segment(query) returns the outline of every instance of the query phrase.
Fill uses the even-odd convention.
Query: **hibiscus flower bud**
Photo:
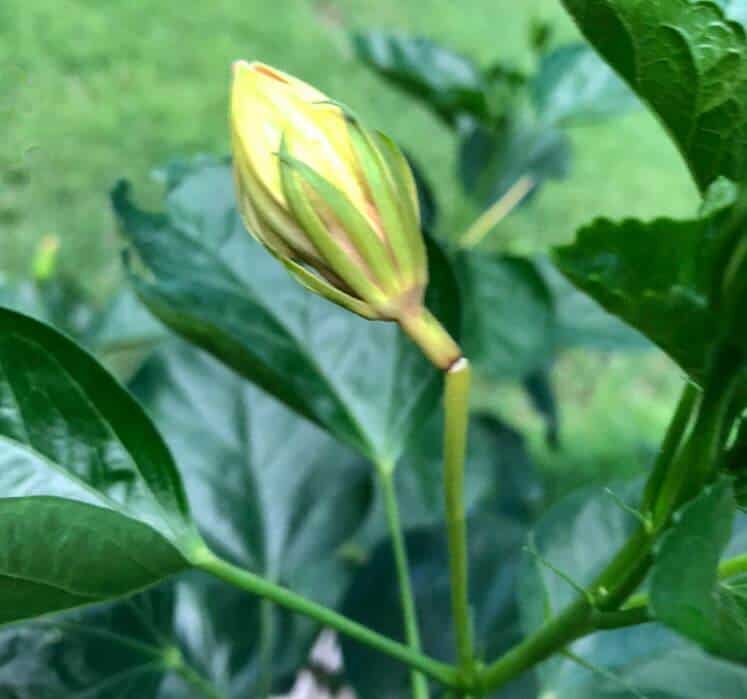
[[[294,277],[312,291],[366,318],[398,321],[438,366],[446,366],[461,356],[457,347],[423,307],[428,278],[426,249],[421,230],[416,186],[410,167],[398,147],[383,134],[366,128],[351,112],[306,83],[262,63],[239,61],[234,66],[230,116],[238,207],[248,230],[285,265]]]

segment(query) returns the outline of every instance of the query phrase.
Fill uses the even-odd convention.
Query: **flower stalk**
[[[468,677],[472,674],[474,661],[472,621],[469,600],[467,529],[464,501],[464,478],[468,425],[468,400],[470,384],[470,366],[466,358],[461,358],[449,368],[445,375],[444,403],[445,419],[444,448],[444,483],[450,570],[452,614],[455,630],[458,658],[460,670]]]

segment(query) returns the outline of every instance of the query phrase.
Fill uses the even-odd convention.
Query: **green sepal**
[[[247,230],[257,241],[279,256],[293,256],[305,258],[313,257],[316,253],[311,243],[283,208],[254,173],[241,147],[236,147],[234,151],[233,171],[237,196],[237,208]],[[240,137],[234,136],[237,141]]]
[[[417,274],[416,261],[412,251],[406,225],[407,218],[402,211],[401,201],[404,197],[399,194],[386,159],[380,151],[370,134],[357,120],[348,119],[349,132],[352,146],[359,164],[363,172],[364,182],[380,215],[383,227],[399,270],[400,276],[406,287],[417,282]],[[405,198],[409,203],[409,194]]]
[[[396,277],[390,252],[373,227],[352,203],[344,193],[306,164],[286,154],[286,163],[292,166],[325,204],[340,223],[355,248],[370,268],[380,287],[386,294],[395,294],[401,291]]]
[[[381,132],[374,132],[373,136],[378,142],[381,153],[387,161],[393,176],[397,192],[407,192],[408,200],[403,197],[398,197],[400,207],[405,219],[405,231],[408,239],[418,284],[426,285],[428,280],[428,268],[426,248],[421,228],[421,218],[417,187],[409,164],[399,148],[390,138]]]
[[[385,178],[393,187],[393,197],[401,218],[398,222],[404,221],[404,234],[409,240],[411,254],[414,264],[416,283],[426,285],[428,280],[427,275],[428,266],[426,248],[421,229],[421,215],[417,187],[409,163],[393,140],[380,131],[367,131],[357,113],[345,104],[336,100],[328,99],[319,103],[336,106],[342,111],[350,127],[352,144],[360,160],[361,152],[355,147],[361,144],[355,140],[355,135],[361,136],[367,148],[371,149],[374,156],[378,156],[378,165],[391,172],[391,179]],[[395,234],[399,232],[399,224],[393,227]],[[407,199],[401,195],[407,192]]]
[[[304,189],[304,182],[288,152],[286,143],[284,138],[279,151],[281,180],[284,194],[294,214],[298,218],[312,243],[334,273],[359,297],[374,304],[379,304],[385,301],[383,294],[366,275],[363,269],[356,264],[333,237],[315,210]]]
[[[322,278],[311,272],[301,265],[289,259],[279,259],[293,278],[310,291],[325,298],[330,301],[368,320],[381,320],[380,315],[368,304],[338,289]]]

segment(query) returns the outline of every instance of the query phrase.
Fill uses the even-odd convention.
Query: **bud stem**
[[[472,620],[469,600],[467,527],[464,499],[464,484],[469,414],[468,398],[470,385],[470,367],[468,361],[462,357],[445,373],[444,404],[444,487],[451,590],[452,616],[455,629],[459,667],[465,677],[472,678],[474,659]]]
[[[404,331],[418,346],[425,355],[435,366],[444,371],[448,371],[451,366],[462,357],[462,350],[446,330],[437,318],[430,313],[426,308],[419,308],[413,313],[405,313],[400,317],[398,322]]]

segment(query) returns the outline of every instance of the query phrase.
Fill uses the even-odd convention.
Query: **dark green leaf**
[[[515,596],[515,580],[520,548],[523,541],[523,529],[511,519],[490,514],[479,514],[470,519],[471,598],[473,603],[476,645],[481,658],[492,658],[518,639],[520,633]],[[454,642],[449,611],[450,590],[445,538],[442,527],[412,532],[406,539],[411,562],[411,573],[424,647],[427,653],[439,659],[454,660]],[[381,632],[402,639],[401,617],[394,564],[389,543],[383,543],[356,576],[345,603],[344,612]],[[411,695],[407,668],[343,638],[346,674],[360,699],[408,699]],[[514,699],[528,699],[536,697],[531,676],[527,676],[518,684],[495,696],[505,696]]]
[[[151,411],[179,461],[198,525],[212,549],[248,568],[327,605],[337,606],[350,578],[351,568],[338,554],[341,547],[356,533],[369,513],[371,501],[371,473],[359,457],[261,391],[240,379],[209,356],[181,343],[158,352],[143,368],[133,383],[134,389]],[[259,614],[257,599],[247,606],[258,619],[251,624],[243,618],[236,623],[255,630],[248,635],[256,655],[259,634],[274,635],[281,653],[275,663],[297,667],[305,658],[318,628],[316,624],[280,611]],[[237,627],[236,642],[242,637]]]
[[[190,499],[195,503],[197,523],[216,551],[326,604],[337,605],[350,577],[349,566],[337,554],[338,547],[354,534],[369,511],[370,475],[357,458],[316,428],[197,350],[174,342],[156,353],[143,367],[132,384],[162,428],[181,462]],[[168,663],[179,657],[228,699],[260,695],[266,681],[276,692],[285,691],[307,658],[319,626],[204,576],[190,576],[127,601],[80,612],[34,626],[11,629],[0,641],[7,651],[0,659],[0,689],[31,692],[43,686],[45,698],[69,697],[74,692],[102,699],[137,696],[165,699],[203,696]],[[124,570],[111,572],[127,580],[139,570],[128,557]],[[146,544],[134,540],[126,549],[135,556]],[[44,540],[43,534],[25,540],[27,547]]]
[[[92,357],[52,328],[15,312],[0,308],[0,493],[0,576],[0,623],[112,598],[143,588],[187,566],[185,559],[199,541],[190,519],[184,491],[168,449],[138,404]]]
[[[546,425],[546,438],[550,448],[557,449],[560,445],[560,422],[559,411],[556,394],[552,382],[550,367],[540,369],[528,375],[522,382],[524,388],[534,409],[544,418]]]
[[[674,139],[701,189],[705,190],[720,175],[739,182],[747,177],[747,41],[743,26],[726,20],[723,12],[715,3],[692,0],[659,0],[655,2],[636,0],[562,0],[586,37],[607,61],[656,112]]]
[[[94,699],[148,699],[205,699],[206,693],[185,678],[181,668],[187,667],[218,695],[227,699],[240,699],[261,696],[263,683],[262,641],[260,637],[263,604],[255,597],[206,577],[189,575],[126,600],[56,617],[52,620],[6,628],[0,632],[0,696],[52,699],[68,699],[73,696]],[[265,639],[273,671],[272,692],[287,692],[299,667],[307,658],[308,646],[299,641],[299,617],[278,613],[275,637]]]
[[[375,71],[406,92],[420,99],[448,123],[454,125],[460,115],[467,114],[483,119],[489,114],[483,77],[478,67],[470,60],[427,39],[377,31],[361,32],[353,36],[353,43],[358,58]]]
[[[106,361],[110,369],[112,355],[135,350],[149,350],[166,336],[166,331],[142,305],[129,287],[120,288],[102,305],[78,286],[62,277],[35,282],[28,281],[12,284],[0,282],[0,306],[12,309],[48,323],[71,336]]]
[[[608,220],[598,220],[580,231],[575,244],[556,250],[556,259],[561,269],[574,284],[589,294],[605,308],[649,337],[695,378],[702,376],[710,346],[717,336],[718,319],[710,307],[712,291],[720,273],[718,262],[725,228],[722,224],[724,207],[717,207],[699,218],[687,221],[660,219],[648,223],[632,220],[615,223]],[[721,189],[730,189],[729,183],[718,183],[713,188],[715,197]]]
[[[434,192],[424,173],[415,160],[408,155],[408,160],[416,183],[421,219],[421,226],[424,231],[430,233],[434,230],[438,217],[438,207]]]
[[[521,435],[506,424],[490,416],[479,416],[470,421],[465,487],[465,506],[468,513],[478,509],[487,509],[509,515],[516,519],[527,519],[542,497],[542,488]],[[438,415],[417,433],[403,455],[395,476],[403,526],[407,528],[420,528],[439,525],[444,520],[443,477],[442,415]],[[385,530],[381,514],[374,531],[381,536]]]
[[[738,507],[743,510],[747,509],[747,417],[743,417],[734,428],[734,438],[724,458],[724,470],[734,478],[734,491]],[[747,535],[747,526],[744,531]]]
[[[747,595],[718,580],[719,561],[730,540],[736,511],[736,506],[730,480],[722,480],[707,490],[677,514],[674,525],[664,538],[657,554],[651,580],[651,607],[657,619],[679,633],[703,645],[706,650],[735,659],[747,660]]]
[[[0,631],[0,697],[21,698],[68,699],[72,697],[89,697],[93,699],[130,699],[134,697],[157,697],[165,672],[165,651],[171,644],[171,633],[174,613],[172,585],[164,585],[125,601],[56,617],[49,621],[6,628]]]
[[[492,455],[494,465],[495,481],[481,502],[483,509],[503,514],[518,522],[528,522],[534,519],[537,512],[542,506],[545,497],[543,481],[531,459],[526,443],[522,435],[507,424],[491,415],[481,414],[475,418],[479,434],[483,434],[486,441],[485,449]]]
[[[524,523],[532,517],[543,496],[542,485],[529,458],[523,438],[510,427],[490,416],[479,416],[471,421],[466,481],[466,503],[470,518],[470,555],[479,651],[483,657],[493,656],[517,638],[518,631],[514,588],[519,549],[523,537]],[[443,527],[443,495],[441,469],[440,425],[436,424],[415,439],[396,473],[397,493],[403,524],[408,530],[407,544],[412,564],[412,576],[426,650],[441,658],[452,659],[453,639],[449,618],[449,578]],[[400,607],[390,545],[380,509],[374,512],[376,519],[369,527],[383,542],[358,572],[345,604],[347,612],[384,633],[402,638]],[[347,671],[360,697],[409,697],[408,674],[404,668],[343,639]],[[528,676],[498,695],[518,699],[534,697],[532,678]]]
[[[459,174],[464,190],[482,206],[487,207],[506,193],[524,177],[530,177],[535,194],[544,182],[551,179],[562,179],[568,175],[571,157],[570,143],[566,135],[555,128],[516,122],[510,119],[494,130],[483,126],[475,126],[461,142],[459,158]]]
[[[394,324],[367,322],[308,292],[290,278],[282,266],[242,230],[218,246],[209,230],[197,237],[164,214],[156,215],[141,212],[130,203],[125,185],[120,185],[112,198],[123,228],[149,272],[132,278],[142,300],[165,323],[195,344],[202,346],[246,378],[262,387],[294,410],[327,429],[338,438],[374,459],[395,459],[412,429],[423,422],[434,409],[441,378]],[[459,326],[458,295],[451,270],[439,249],[432,245],[428,305],[453,332]],[[225,167],[226,187],[231,174]],[[193,177],[200,177],[198,165]]]
[[[205,354],[182,343],[156,353],[133,381],[133,388],[154,417],[178,459],[195,512],[196,522],[213,548],[238,563],[284,584],[314,582],[314,566],[326,566],[338,547],[354,534],[367,514],[370,501],[370,473],[359,457],[258,389],[245,382]]]
[[[555,320],[552,298],[546,284],[531,260],[502,255],[470,252],[462,254],[457,267],[462,285],[465,302],[464,344],[466,353],[482,375],[492,380],[522,379],[548,364],[555,351]]]
[[[722,699],[742,699],[747,691],[747,671],[743,666],[720,660],[694,648],[679,647],[673,642],[670,647],[653,648],[650,653],[615,671],[612,676],[604,677],[601,673],[584,670],[576,671],[585,675],[585,680],[579,684],[570,682],[550,694],[556,699],[702,699],[707,696]],[[631,637],[627,643],[622,643],[612,651],[624,662],[625,654],[635,647],[646,648],[646,640],[652,636],[650,626],[639,630],[636,638]],[[621,632],[617,631],[605,635],[612,639],[618,638]]]
[[[219,159],[209,156],[198,156],[193,159],[175,160],[155,172],[155,178],[163,182],[167,191],[164,202],[165,212],[172,223],[192,237],[206,239],[217,245],[244,229],[234,205],[233,182],[230,172],[228,159]]]
[[[580,346],[595,350],[611,351],[648,349],[650,346],[649,340],[613,315],[607,312],[592,298],[576,288],[558,271],[557,267],[548,260],[541,257],[538,261],[538,268],[552,294],[556,326],[555,336],[558,349],[571,348]]]
[[[288,692],[300,668],[306,663],[316,630],[315,626],[304,618],[267,606],[257,598],[208,578],[201,577],[178,580],[175,591],[175,610],[171,636],[187,664],[212,684],[225,699],[242,699],[261,696],[268,686],[273,695]],[[203,699],[204,695],[172,672],[166,677],[157,699]]]
[[[747,669],[710,657],[681,639],[658,623],[595,634],[573,644],[571,650],[597,669],[591,670],[565,658],[556,658],[543,664],[538,670],[543,696],[565,699],[699,699],[706,697],[737,699],[747,690]],[[564,499],[547,512],[536,528],[536,547],[543,558],[580,585],[589,584],[624,542],[637,520],[616,503],[614,498],[598,489],[585,489]],[[527,554],[520,577],[520,598],[522,617],[527,630],[536,629],[550,611],[557,612],[579,594],[575,589],[538,559]],[[636,485],[615,484],[610,489],[631,507],[639,501],[640,488]]]
[[[626,84],[585,44],[575,44],[559,48],[544,55],[531,86],[533,101],[541,121],[564,126],[597,121],[620,115],[637,106],[637,100]]]

